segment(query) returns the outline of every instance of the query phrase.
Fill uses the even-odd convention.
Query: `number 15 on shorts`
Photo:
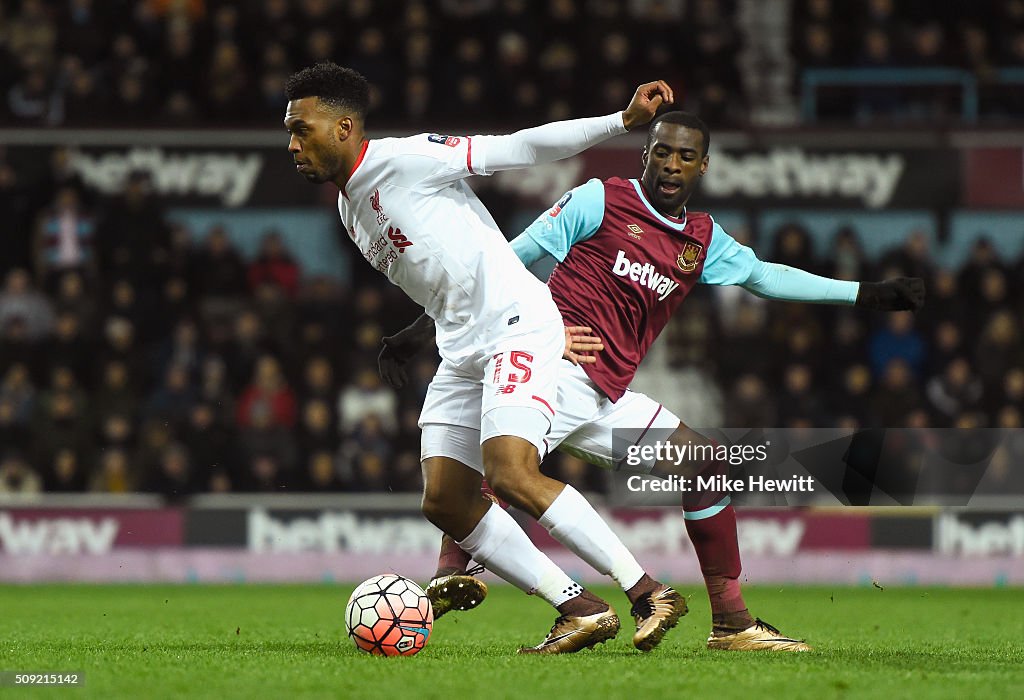
[[[534,358],[532,354],[524,351],[512,350],[513,351],[496,353],[490,363],[493,367],[491,374],[491,382],[496,388],[495,394],[513,394],[519,385],[526,384],[530,380],[532,373],[530,366]]]

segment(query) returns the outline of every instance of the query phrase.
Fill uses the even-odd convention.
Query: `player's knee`
[[[445,496],[443,492],[438,489],[433,490],[425,489],[421,503],[421,511],[426,519],[444,532],[449,532],[454,523],[454,507]]]
[[[513,462],[496,462],[487,472],[488,483],[498,498],[522,510],[532,490],[532,475],[537,470],[531,466],[524,469],[524,465]]]

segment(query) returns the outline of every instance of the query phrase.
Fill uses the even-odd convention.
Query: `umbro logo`
[[[642,236],[640,235],[644,233],[642,228],[635,224],[629,224],[627,227],[629,236],[638,240],[641,240]]]

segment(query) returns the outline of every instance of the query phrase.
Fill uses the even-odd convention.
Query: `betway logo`
[[[72,156],[71,166],[81,177],[86,184],[108,195],[120,193],[129,174],[135,171],[143,171],[150,175],[156,192],[163,195],[218,197],[224,206],[235,207],[243,205],[248,201],[263,164],[263,157],[257,154],[242,155],[231,153],[167,153],[161,148],[136,148],[123,152],[108,152],[94,156],[77,150]]]
[[[274,517],[264,509],[252,509],[248,516],[248,546],[251,552],[331,552],[342,551],[368,553],[416,553],[436,551],[439,531],[420,517],[388,517],[377,519],[361,518],[352,513],[323,512],[316,518],[297,518],[286,521]]]
[[[110,551],[119,529],[118,520],[109,517],[94,521],[87,518],[55,518],[15,521],[7,512],[0,513],[0,549],[9,554],[102,554]]]
[[[958,554],[979,556],[1000,555],[1024,556],[1024,516],[1015,516],[1005,523],[997,522],[988,522],[975,526],[961,521],[956,515],[946,514],[939,518],[938,539],[939,550],[945,554]]]
[[[657,273],[654,266],[649,263],[630,262],[623,250],[619,250],[612,270],[616,276],[627,277],[633,281],[649,288],[659,295],[659,301],[665,300],[679,285],[668,277]]]
[[[724,197],[736,194],[751,197],[831,197],[856,198],[869,208],[883,207],[890,202],[906,164],[903,156],[855,153],[809,154],[798,148],[779,149],[757,154],[733,155],[723,151],[713,155],[712,166],[702,180],[702,188],[706,194],[716,197]]]
[[[677,512],[657,519],[638,519],[627,523],[621,520],[608,518],[612,528],[629,550],[637,552],[663,552],[667,554],[675,554],[690,548],[689,540],[686,534],[685,521]],[[748,555],[768,555],[789,556],[798,552],[806,527],[803,521],[796,519],[782,521],[773,519],[741,518],[737,522],[738,539],[741,551]]]
[[[737,520],[737,529],[739,545],[743,552],[753,555],[791,555],[797,553],[807,527],[803,521],[795,519],[784,521],[769,519],[748,518]]]

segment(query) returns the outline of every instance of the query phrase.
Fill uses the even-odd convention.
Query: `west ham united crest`
[[[677,265],[682,272],[687,273],[693,272],[696,269],[700,255],[703,249],[703,245],[693,242],[687,242],[677,258]]]

